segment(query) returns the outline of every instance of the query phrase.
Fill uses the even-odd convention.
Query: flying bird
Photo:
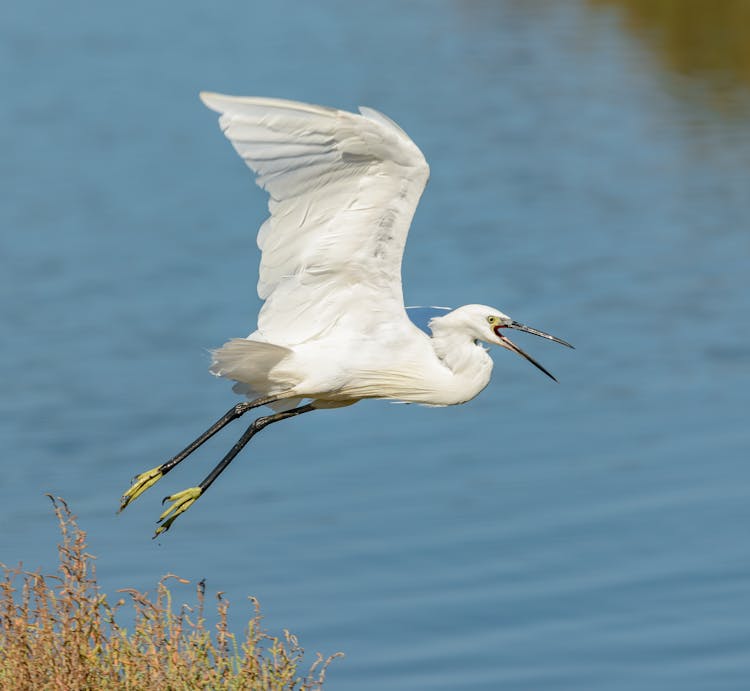
[[[402,255],[411,221],[429,176],[429,167],[421,151],[395,122],[373,109],[360,107],[359,114],[286,100],[201,93],[204,104],[219,114],[220,128],[255,175],[257,184],[269,193],[269,218],[262,224],[257,239],[261,254],[257,291],[263,303],[256,330],[245,338],[233,338],[212,353],[211,373],[234,381],[234,391],[246,397],[177,455],[161,465],[136,476],[121,500],[121,511],[231,421],[260,406],[269,406],[275,411],[254,420],[234,446],[201,483],[163,499],[170,503],[158,519],[155,537],[170,528],[176,518],[188,509],[211,485],[255,434],[272,423],[319,409],[347,406],[369,397],[434,406],[457,405],[473,399],[489,384],[493,363],[483,343],[499,346],[520,355],[551,378],[555,377],[507,337],[509,330],[524,331],[572,348],[566,341],[525,325],[492,307],[474,303],[454,309],[405,309],[401,276]]]

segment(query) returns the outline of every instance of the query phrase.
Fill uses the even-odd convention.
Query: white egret
[[[277,412],[256,419],[224,458],[199,485],[164,498],[172,503],[160,516],[155,536],[169,529],[175,519],[197,500],[257,432],[275,422],[317,409],[347,406],[369,397],[438,406],[456,405],[471,400],[489,384],[493,363],[482,343],[494,344],[517,353],[553,379],[551,374],[504,335],[511,329],[528,332],[572,348],[566,341],[519,323],[497,309],[477,304],[433,313],[427,334],[411,321],[404,306],[400,264],[409,227],[430,172],[422,152],[398,125],[377,111],[362,107],[359,114],[297,102],[265,98],[242,98],[202,92],[203,103],[220,114],[220,128],[257,177],[256,182],[270,194],[269,213],[256,238],[262,253],[257,290],[263,302],[256,330],[245,338],[234,338],[213,352],[212,373],[235,381],[234,390],[250,399],[236,405],[185,449],[164,464],[138,475],[122,498],[120,511],[231,421],[254,408],[269,405]]]

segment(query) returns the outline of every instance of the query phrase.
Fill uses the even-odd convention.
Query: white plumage
[[[394,320],[409,321],[404,313],[401,286],[401,259],[411,220],[430,173],[423,155],[399,127],[378,112],[362,108],[363,115],[281,100],[231,97],[203,93],[201,97],[207,106],[221,113],[219,121],[222,131],[257,177],[257,183],[269,193],[269,217],[258,232],[258,245],[262,252],[258,285],[258,296],[266,302],[258,318],[257,339],[292,346],[320,336],[332,326],[359,328],[362,311],[371,311],[370,322],[390,323]],[[349,321],[355,311],[360,312],[353,324]]]
[[[475,340],[504,344],[486,325],[489,314],[506,317],[496,310],[480,306],[462,307],[462,314],[434,319],[432,340],[416,328],[405,313],[401,279],[401,262],[409,226],[429,176],[429,168],[420,150],[392,120],[372,109],[362,107],[359,114],[284,100],[234,97],[202,93],[204,104],[221,114],[219,121],[223,133],[257,176],[257,183],[269,193],[269,217],[258,232],[258,247],[262,250],[257,293],[265,302],[258,319],[258,328],[245,339],[233,339],[215,352],[211,372],[237,381],[236,391],[249,395],[287,398],[276,407],[295,406],[302,397],[322,402],[347,404],[364,397],[380,397],[436,405],[450,405],[471,399],[488,384],[493,363]],[[482,328],[472,328],[472,322],[460,316],[476,316]]]
[[[484,305],[469,305],[434,316],[429,322],[430,335],[416,327],[405,311],[400,267],[410,223],[429,176],[429,168],[421,151],[398,125],[378,111],[360,107],[360,114],[278,99],[233,97],[203,92],[202,101],[218,114],[222,131],[256,176],[257,183],[268,192],[270,215],[259,230],[257,239],[261,254],[257,295],[264,301],[256,329],[246,338],[234,338],[213,353],[212,373],[235,381],[235,390],[253,400],[234,407],[186,449],[165,464],[140,475],[122,499],[123,508],[230,421],[255,407],[269,404],[281,412],[257,420],[202,484],[169,497],[175,503],[162,514],[159,534],[213,482],[255,432],[270,423],[319,408],[347,406],[363,398],[382,398],[440,406],[462,403],[476,396],[489,383],[493,363],[481,342],[498,345],[520,354],[552,378],[551,374],[507,338],[502,330],[518,329],[567,345],[564,341],[515,321],[498,310]]]

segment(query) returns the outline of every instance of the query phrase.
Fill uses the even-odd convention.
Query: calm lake
[[[152,588],[162,574],[176,573],[192,582],[175,590],[191,601],[196,580],[228,594],[238,632],[249,617],[248,595],[259,598],[268,630],[295,632],[308,652],[345,653],[329,670],[327,690],[578,689],[747,689],[750,678],[750,320],[750,21],[742,3],[690,3],[675,16],[673,2],[579,1],[331,2],[99,3],[30,0],[5,9],[0,27],[0,436],[0,561],[53,570],[58,536],[46,492],[64,496],[87,531],[103,589]],[[210,377],[208,349],[253,330],[258,307],[256,230],[266,215],[266,199],[196,96],[200,89],[291,98],[349,109],[369,105],[393,117],[424,151],[433,173],[412,227],[404,263],[405,299],[412,305],[488,304],[577,345],[574,352],[522,333],[516,340],[560,379],[557,385],[514,354],[496,349],[493,381],[479,397],[465,406],[437,409],[373,402],[291,419],[260,434],[205,496],[159,540],[150,540],[163,496],[199,482],[242,431],[233,425],[119,516],[114,511],[132,476],[170,457],[238,400],[227,383]]]

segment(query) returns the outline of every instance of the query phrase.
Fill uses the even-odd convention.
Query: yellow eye
[[[494,325],[498,323],[498,318],[495,316],[488,316],[487,319],[490,325]]]

